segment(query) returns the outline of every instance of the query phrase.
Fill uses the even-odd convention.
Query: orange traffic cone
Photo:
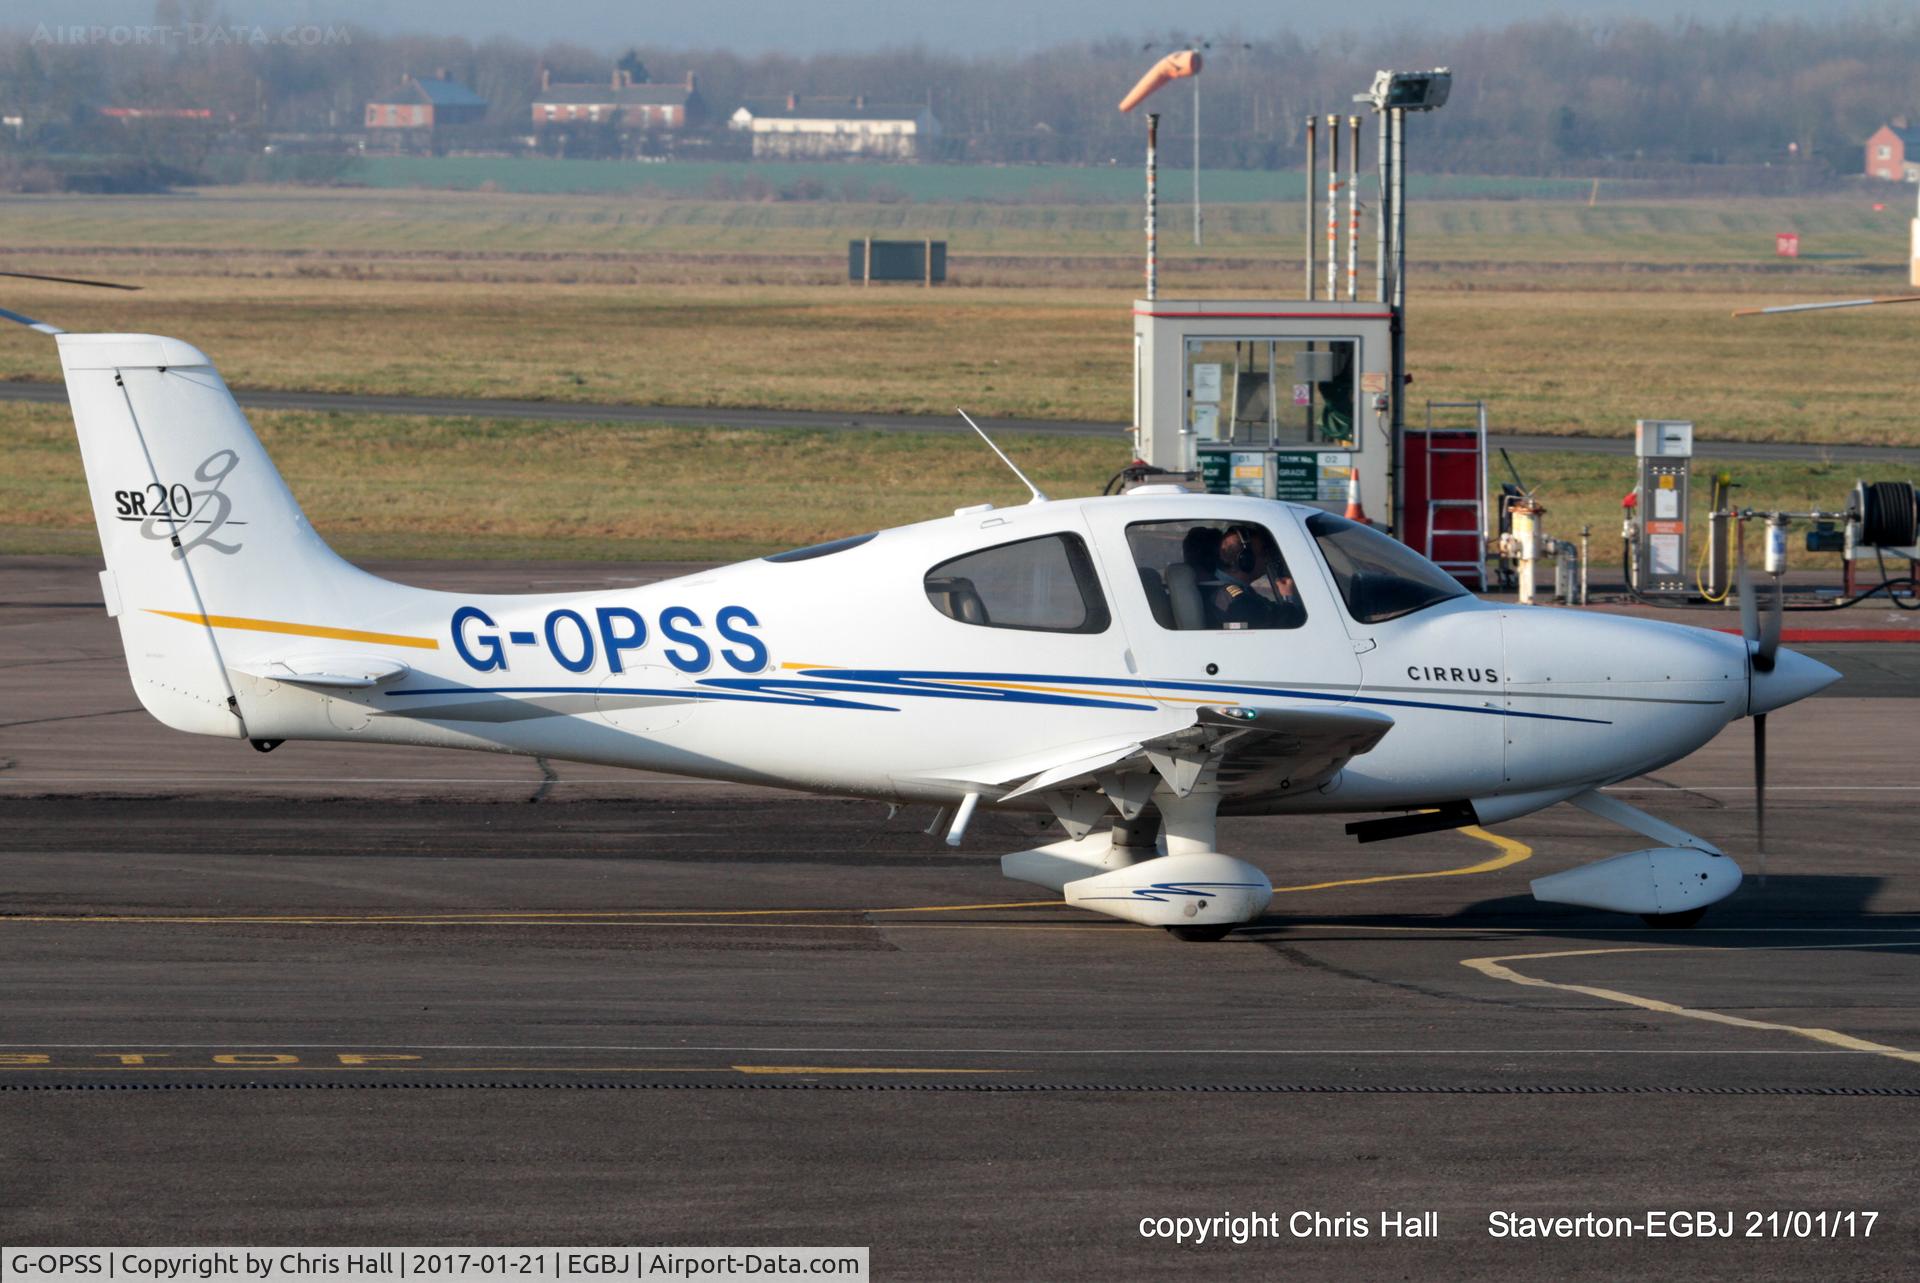
[[[1350,475],[1346,509],[1344,515],[1347,519],[1364,524],[1371,524],[1364,511],[1361,498],[1361,489],[1358,469],[1355,467],[1350,469]]]

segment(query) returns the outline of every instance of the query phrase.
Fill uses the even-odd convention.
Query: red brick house
[[[470,89],[450,79],[443,70],[431,78],[403,77],[398,91],[366,103],[365,124],[368,129],[430,130],[440,126],[469,123],[481,120],[489,104]]]
[[[704,111],[696,73],[689,72],[682,84],[635,83],[626,69],[615,69],[607,81],[596,83],[563,83],[552,81],[550,70],[542,68],[540,89],[531,106],[532,123],[536,130],[548,126],[613,122],[625,129],[681,129],[698,120]]]
[[[1889,124],[1884,125],[1867,140],[1865,148],[1865,172],[1868,177],[1897,182],[1920,182],[1920,129],[1911,128],[1904,117],[1896,117]]]

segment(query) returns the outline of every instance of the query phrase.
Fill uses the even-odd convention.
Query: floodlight
[[[1437,68],[1429,71],[1405,73],[1382,70],[1377,72],[1372,86],[1366,97],[1377,110],[1396,108],[1411,111],[1424,111],[1436,109],[1444,105],[1450,92],[1451,74],[1449,68]]]

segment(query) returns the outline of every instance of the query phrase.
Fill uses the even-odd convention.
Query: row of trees
[[[1203,77],[1203,162],[1214,167],[1273,168],[1297,165],[1306,113],[1346,110],[1377,67],[1451,66],[1457,74],[1451,103],[1419,127],[1422,168],[1460,172],[1607,173],[1654,165],[1797,165],[1828,173],[1856,170],[1863,138],[1890,117],[1920,106],[1920,12],[1876,16],[1730,23],[1544,20],[1458,33],[1408,32],[1379,39],[1255,37],[1212,40]],[[43,25],[0,33],[0,110],[25,118],[19,141],[49,150],[98,150],[126,134],[126,125],[101,121],[101,106],[207,108],[226,135],[252,145],[274,134],[357,132],[366,101],[391,90],[404,75],[447,70],[491,103],[482,136],[501,141],[525,132],[542,65],[564,80],[603,80],[620,51],[433,36],[380,36],[354,28],[253,29],[226,24],[208,0],[161,0],[154,37],[127,28],[92,34]],[[1139,156],[1141,123],[1115,111],[1116,100],[1159,53],[1190,43],[1188,33],[1168,32],[1039,50],[1018,59],[967,59],[916,48],[797,57],[639,46],[632,56],[659,81],[697,72],[716,129],[741,99],[797,93],[929,104],[945,130],[944,155],[958,160],[1129,164]],[[1192,95],[1178,84],[1152,100],[1171,135],[1185,137]],[[193,129],[155,132],[190,166]]]

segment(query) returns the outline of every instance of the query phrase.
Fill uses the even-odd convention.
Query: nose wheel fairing
[[[1655,925],[1690,925],[1708,907],[1732,895],[1744,881],[1741,869],[1717,847],[1670,823],[1594,789],[1567,799],[1577,807],[1664,845],[1626,853],[1534,880],[1529,884],[1536,900],[1639,915]]]
[[[1648,918],[1671,918],[1701,911],[1736,892],[1743,879],[1742,871],[1726,856],[1691,848],[1661,847],[1627,853],[1538,879],[1529,884],[1536,900],[1638,915]]]

